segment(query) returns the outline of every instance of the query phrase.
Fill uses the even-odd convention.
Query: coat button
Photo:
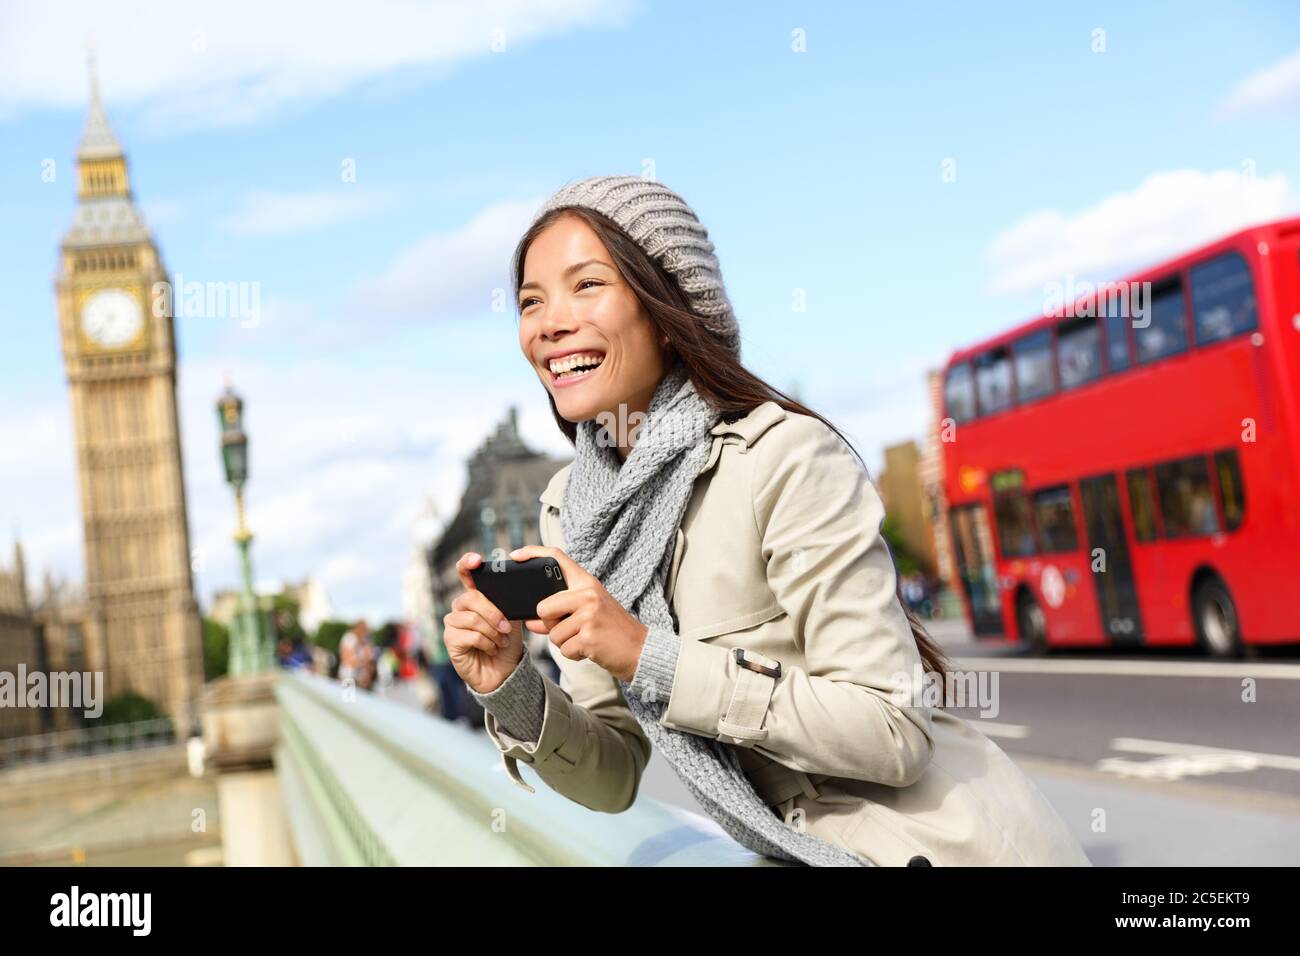
[[[926,857],[922,855],[915,855],[908,860],[907,867],[928,867],[932,865]]]

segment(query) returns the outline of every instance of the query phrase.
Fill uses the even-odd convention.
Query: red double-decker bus
[[[1300,641],[1300,223],[1300,217],[1244,230],[1118,282],[1101,285],[1075,300],[1046,303],[1045,315],[954,355],[945,368],[941,438],[954,551],[967,618],[976,635],[1002,635],[1040,651],[1052,646],[1133,647],[1199,646],[1212,656],[1236,656],[1247,646]]]

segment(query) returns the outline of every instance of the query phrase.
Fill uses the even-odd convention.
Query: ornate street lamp
[[[485,562],[493,560],[495,551],[497,547],[497,516],[495,508],[489,503],[485,502],[480,508],[480,533],[482,556]]]
[[[242,426],[243,403],[227,379],[224,392],[216,403],[221,432],[221,448],[226,480],[234,489],[238,523],[234,538],[240,552],[242,572],[242,585],[239,610],[232,622],[228,672],[231,677],[245,676],[270,669],[272,648],[264,635],[253,589],[250,550],[252,535],[246,525],[243,495],[243,488],[248,476],[248,441]]]

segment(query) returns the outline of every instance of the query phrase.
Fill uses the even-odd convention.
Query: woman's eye
[[[581,290],[589,283],[597,285],[603,284],[597,280],[591,279],[587,279],[581,281],[578,285],[577,289]]]
[[[521,312],[529,306],[533,302],[537,301],[536,297],[529,297],[519,303],[519,308]]]

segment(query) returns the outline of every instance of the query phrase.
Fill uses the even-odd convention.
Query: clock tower
[[[176,356],[173,319],[165,307],[173,297],[156,295],[155,284],[169,281],[160,254],[132,197],[124,151],[112,131],[101,104],[92,66],[90,106],[77,156],[78,203],[74,220],[63,239],[55,284],[61,342],[71,402],[83,524],[87,607],[85,630],[86,668],[103,672],[106,699],[130,690],[148,697],[171,717],[178,736],[187,736],[193,725],[204,678],[201,627],[193,587],[176,394]]]

